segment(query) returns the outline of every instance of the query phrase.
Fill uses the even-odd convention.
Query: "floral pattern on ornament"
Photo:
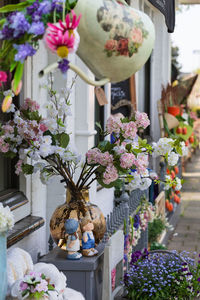
[[[100,7],[97,12],[97,20],[103,30],[109,34],[109,38],[106,42],[104,46],[104,50],[109,58],[113,55],[117,56],[121,56],[132,57],[138,50],[142,45],[144,40],[148,35],[148,31],[144,28],[144,24],[138,14],[133,11],[132,9],[128,9],[124,6],[119,4],[112,0],[103,0],[103,6]]]

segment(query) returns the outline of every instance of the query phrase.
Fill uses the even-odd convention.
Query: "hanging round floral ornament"
[[[134,73],[138,71],[145,63],[149,57],[153,48],[155,37],[154,26],[151,20],[146,14],[131,7],[123,0],[118,1],[112,0],[96,0],[95,2],[92,0],[79,0],[75,6],[74,10],[77,15],[82,14],[78,30],[81,38],[79,47],[76,54],[82,59],[95,75],[98,79],[107,78],[112,82],[117,82],[122,81],[128,78]]]

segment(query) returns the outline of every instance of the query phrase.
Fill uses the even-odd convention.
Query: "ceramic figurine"
[[[82,252],[83,256],[93,256],[97,254],[98,254],[98,252],[95,248],[95,239],[93,233],[94,226],[90,218],[86,217],[81,220],[81,224],[82,236]]]
[[[75,219],[67,219],[65,223],[65,230],[67,235],[68,233],[68,236],[66,240],[66,250],[68,251],[67,255],[67,259],[72,260],[77,260],[81,258],[83,254],[76,252],[80,250],[80,244],[79,237],[77,231],[79,224],[77,220]]]

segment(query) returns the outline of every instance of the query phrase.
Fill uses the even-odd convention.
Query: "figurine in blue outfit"
[[[80,244],[79,237],[77,231],[79,224],[79,222],[75,219],[67,219],[65,223],[65,230],[68,235],[66,245],[66,250],[68,251],[67,255],[67,259],[72,260],[77,260],[81,258],[82,256],[82,254],[78,252],[76,252],[80,250]]]
[[[86,217],[81,220],[81,224],[82,236],[82,252],[83,256],[87,256],[90,257],[95,255],[99,253],[98,252],[95,248],[95,239],[93,233],[94,226],[92,221],[90,218]]]

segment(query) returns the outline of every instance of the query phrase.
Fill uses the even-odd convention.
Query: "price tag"
[[[104,90],[100,87],[95,87],[95,94],[97,99],[100,106],[102,106],[109,103],[108,102],[108,101],[105,94]]]

